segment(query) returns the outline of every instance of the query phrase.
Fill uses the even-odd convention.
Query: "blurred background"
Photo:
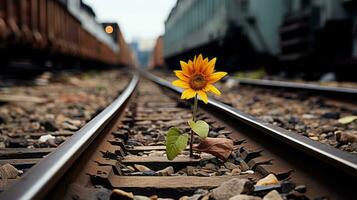
[[[349,80],[356,81],[357,47],[357,2],[353,0],[190,0],[130,0],[0,0],[0,65],[3,72],[20,68],[53,69],[134,65],[154,69],[178,69],[179,60],[188,60],[201,53],[205,56],[218,58],[217,65],[218,69],[233,72],[238,72],[237,76],[256,78],[271,74],[283,77],[301,78],[309,80]]]

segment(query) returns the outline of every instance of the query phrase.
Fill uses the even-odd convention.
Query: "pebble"
[[[312,136],[314,137],[308,137],[311,139],[315,141],[318,141],[320,139],[316,136]]]
[[[70,122],[65,121],[67,122],[64,122],[62,128],[63,126],[63,129],[71,131],[75,131],[78,130],[78,127],[74,125],[69,123]]]
[[[141,172],[146,171],[151,171],[151,169],[143,165],[134,164],[134,168],[139,171]]]
[[[202,168],[214,171],[218,169],[218,168],[215,164],[211,163],[208,163]]]
[[[343,132],[341,131],[337,131],[335,132],[336,136],[336,139],[339,143],[344,144],[357,142],[357,131],[347,131]]]
[[[127,166],[128,169],[133,172],[135,171],[135,168],[131,166]]]
[[[57,137],[50,135],[52,134],[49,134],[41,136],[38,140],[39,143],[45,143],[49,140],[52,139],[53,140]]]
[[[132,198],[135,200],[151,200],[151,198],[144,196],[136,195]]]
[[[275,175],[274,174],[270,174],[265,177],[257,181],[256,186],[260,186],[273,185],[280,183],[279,182]]]
[[[300,186],[296,186],[294,190],[301,193],[305,193],[306,191],[307,190],[305,185],[298,185]]]
[[[186,172],[188,176],[193,176],[194,174],[194,170],[195,168],[191,166],[187,166],[186,168]]]
[[[166,168],[158,171],[155,173],[159,176],[171,176],[174,172],[174,170],[172,166],[170,166]]]
[[[237,195],[233,197],[232,197],[228,200],[261,200],[261,199],[260,197],[252,196],[242,194],[238,194],[240,195]]]
[[[241,170],[238,168],[236,168],[231,171],[232,175],[233,176],[237,176],[241,174]]]
[[[273,190],[271,191],[263,197],[263,200],[283,200],[279,193],[275,190]]]
[[[252,182],[247,179],[244,179],[234,178],[230,180],[223,183],[218,187],[212,190],[212,195],[214,199],[219,200],[228,200],[232,197],[242,193],[247,194],[249,194],[253,192],[254,190],[254,186]]]
[[[241,171],[242,176],[243,175],[248,174],[254,174],[254,171],[252,170],[249,170],[245,171]]]
[[[131,193],[118,189],[114,189],[112,192],[111,196],[110,197],[111,200],[133,200],[134,198],[134,197],[133,193],[129,192]]]
[[[54,121],[49,120],[45,120],[45,121],[40,122],[41,126],[42,126],[44,127],[46,131],[50,131],[53,132],[58,130],[58,128]]]
[[[284,193],[288,193],[293,190],[295,189],[296,185],[294,182],[288,180],[284,180],[281,184],[281,192]]]
[[[249,166],[248,165],[245,161],[241,160],[240,160],[239,164],[240,168],[242,171],[246,171],[249,170]]]
[[[321,118],[330,119],[339,119],[340,117],[340,112],[326,112],[328,113],[324,113],[321,117]]]
[[[198,172],[194,172],[193,175],[203,177],[207,177],[211,176],[207,173],[203,171],[196,171]]]
[[[0,175],[1,179],[16,179],[17,177],[23,173],[23,171],[21,170],[19,170],[12,165],[8,163],[3,165],[0,168]]]
[[[224,165],[226,168],[232,170],[236,168],[238,168],[240,167],[230,162],[225,162]]]
[[[208,135],[210,137],[215,137],[219,136],[219,133],[214,131],[210,131]]]

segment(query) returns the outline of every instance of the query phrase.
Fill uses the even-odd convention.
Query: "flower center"
[[[195,90],[199,90],[203,89],[206,85],[207,83],[205,79],[201,74],[196,74],[198,75],[195,75],[191,78],[189,83],[191,88]]]

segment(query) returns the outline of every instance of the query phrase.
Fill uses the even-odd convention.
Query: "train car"
[[[29,63],[36,63],[41,66],[50,61],[56,65],[86,65],[89,63],[98,63],[110,65],[127,64],[132,63],[131,58],[123,56],[127,50],[127,46],[123,38],[121,42],[117,42],[110,34],[106,33],[102,25],[96,21],[94,11],[80,0],[0,0],[0,49],[1,57],[0,62],[1,66],[6,66],[14,60],[18,60],[25,61]],[[117,37],[121,37],[121,31],[116,31]]]
[[[281,52],[279,56],[279,60],[286,65],[292,66],[294,68],[301,68],[315,72],[332,71],[339,72],[341,69],[345,72],[350,71],[352,66],[345,68],[340,66],[356,63],[357,53],[357,38],[355,33],[356,27],[356,11],[357,5],[355,1],[347,0],[343,1],[321,0],[291,0],[287,2],[287,11],[279,31]]]
[[[278,69],[301,71],[318,71],[338,70],[338,65],[350,63],[356,63],[357,53],[356,20],[356,2],[351,0],[263,0],[224,0],[220,1],[210,0],[194,0],[190,1],[178,0],[168,17],[165,23],[164,48],[164,57],[170,67],[175,68],[179,59],[187,59],[196,54],[202,53],[211,57],[218,57],[218,67],[224,66],[225,70],[232,71],[243,69],[249,69],[264,66],[271,70]]]
[[[273,62],[279,53],[279,36],[277,32],[283,18],[284,0],[267,0],[263,1],[255,0],[224,0],[220,1],[210,0],[196,0],[190,1],[178,0],[165,23],[164,48],[164,57],[171,67],[177,61],[178,57],[192,57],[193,54],[203,53],[208,56],[218,56],[218,66],[230,66],[228,70],[233,71],[247,66],[256,65]]]

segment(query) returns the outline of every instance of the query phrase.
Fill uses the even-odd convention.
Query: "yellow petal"
[[[208,99],[207,95],[203,90],[202,92],[201,90],[197,92],[203,102],[207,104],[208,103]]]
[[[195,97],[195,96],[197,93],[195,90],[191,89],[188,89],[184,90],[181,96],[181,99],[189,99]]]
[[[194,66],[196,72],[200,72],[201,71],[201,67],[203,59],[202,54],[200,54],[196,60],[196,62]]]
[[[194,65],[192,61],[190,59],[188,62],[189,70],[189,74],[190,72],[189,76],[194,73]]]
[[[216,57],[212,59],[208,62],[207,66],[208,65],[206,69],[206,70],[203,71],[204,74],[208,76],[212,74],[213,73],[216,61],[217,60]]]
[[[176,80],[172,82],[172,85],[183,88],[183,89],[187,89],[190,88],[189,84],[188,83],[181,80]]]
[[[215,73],[214,73],[208,77],[208,81],[209,83],[213,83],[216,82],[228,74],[225,72],[217,72]]]
[[[184,71],[176,70],[174,72],[177,77],[182,80],[186,82],[189,82],[189,77],[186,76],[183,72]]]
[[[190,68],[189,64],[183,61],[180,61],[181,69],[182,67],[182,72],[187,76],[191,75],[190,74],[189,68]]]
[[[200,68],[200,72],[202,72],[206,71],[206,70],[208,66],[208,58],[205,58],[202,62]]]
[[[221,93],[215,86],[211,84],[207,84],[207,85],[204,90],[205,91],[209,92],[208,91],[212,92],[212,93],[220,96],[221,94]]]

